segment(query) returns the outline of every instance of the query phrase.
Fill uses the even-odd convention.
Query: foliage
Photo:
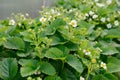
[[[108,2],[108,0],[104,1],[83,0],[60,0],[56,6],[64,6],[62,7],[44,8],[43,11],[40,11],[40,16],[32,20],[28,15],[18,14],[8,19],[0,21],[0,74],[0,78],[4,80],[61,80],[100,80],[118,80],[119,76],[120,68],[120,31],[120,16],[119,5],[117,1]]]

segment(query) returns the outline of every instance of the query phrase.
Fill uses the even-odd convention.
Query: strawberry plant
[[[120,16],[119,6],[116,1],[108,2],[96,2],[97,0],[93,1],[85,0],[61,0],[57,5],[58,7],[48,8],[44,8],[40,12],[40,16],[34,19],[30,18],[28,14],[24,15],[20,13],[13,16],[8,19],[0,21],[0,75],[0,79],[5,80],[118,80],[120,72],[120,30],[120,20],[119,16]],[[63,5],[67,4],[68,6]],[[64,7],[60,7],[61,5]]]

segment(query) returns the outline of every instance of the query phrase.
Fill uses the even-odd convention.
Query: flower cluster
[[[9,25],[13,25],[11,26],[15,25],[15,20],[12,19],[9,21]]]

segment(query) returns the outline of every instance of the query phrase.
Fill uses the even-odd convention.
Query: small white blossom
[[[89,21],[92,21],[91,17],[90,19],[89,17]]]
[[[80,14],[77,12],[75,12],[75,15],[78,16]]]
[[[43,23],[44,22],[46,21],[46,18],[42,17],[38,20]]]
[[[117,11],[119,15],[120,15],[120,11]]]
[[[28,23],[30,26],[33,22],[34,21],[29,21]]]
[[[119,21],[117,19],[115,22],[114,20],[114,25],[117,26],[119,25]]]
[[[112,0],[107,0],[106,3],[108,5],[110,5],[112,2]]]
[[[91,55],[91,52],[88,50],[83,50],[83,53],[85,53],[85,55]]]
[[[84,15],[87,17],[89,17],[89,14],[87,13]]]
[[[48,15],[50,13],[47,12],[44,14]]]
[[[105,5],[101,3],[97,3],[95,4],[99,7],[104,7]]]
[[[106,20],[106,18],[102,17],[100,20],[103,22],[107,21]]]
[[[51,9],[51,13],[54,14],[57,12],[53,9]]]
[[[58,11],[57,16],[60,16],[62,14],[59,12]]]
[[[95,0],[93,1],[98,2],[100,0]]]
[[[98,18],[98,15],[95,14],[91,17],[94,19]]]
[[[80,75],[80,80],[85,80],[85,78],[81,76]]]
[[[73,12],[73,9],[71,9],[70,8],[69,13]]]
[[[15,25],[15,20],[11,19],[10,21],[9,19],[9,25]]]
[[[29,14],[28,13],[25,14],[28,18]]]
[[[105,69],[107,69],[106,63],[102,62],[101,61],[100,67],[101,67]]]
[[[77,27],[77,21],[76,20],[72,20],[69,24],[74,27]]]
[[[107,21],[110,21],[110,18],[107,18]]]
[[[52,18],[52,16],[49,16],[48,20],[49,22]]]
[[[67,26],[64,27],[67,29],[69,29],[69,27]]]
[[[83,0],[83,2],[86,2],[86,0]]]
[[[23,24],[19,23],[18,22],[18,26],[21,26]]]
[[[106,25],[108,29],[112,27],[113,26],[109,23]]]
[[[95,13],[93,11],[89,11],[89,15],[93,16],[92,15]]]

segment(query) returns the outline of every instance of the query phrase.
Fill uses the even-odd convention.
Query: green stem
[[[87,80],[89,80],[89,75],[90,75],[92,68],[91,70],[92,67],[91,62],[88,68],[88,73],[86,79]]]
[[[63,59],[62,62],[63,63],[62,65],[62,69],[63,71],[65,61]]]

